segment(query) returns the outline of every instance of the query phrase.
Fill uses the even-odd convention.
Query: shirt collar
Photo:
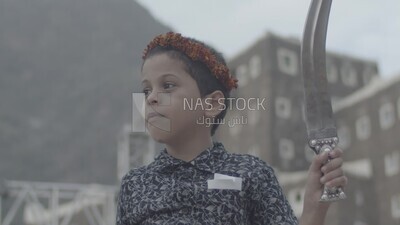
[[[219,161],[225,159],[227,151],[225,149],[222,143],[218,142],[213,142],[213,146],[204,150],[194,159],[189,162],[179,159],[175,158],[169,154],[165,148],[160,152],[158,156],[156,156],[154,162],[149,165],[149,167],[156,171],[160,172],[165,173],[173,172],[179,165],[190,164],[196,168],[202,170],[210,172],[215,173],[216,167],[220,165]]]

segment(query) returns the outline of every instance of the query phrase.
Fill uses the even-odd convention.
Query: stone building
[[[236,105],[227,114],[226,120],[242,117],[247,118],[247,124],[239,124],[233,127],[223,126],[216,135],[233,151],[254,154],[267,161],[273,166],[284,171],[297,171],[307,169],[313,152],[306,147],[306,132],[303,109],[303,86],[300,65],[300,41],[281,37],[267,32],[267,35],[246,50],[230,61],[229,66],[239,80],[239,89],[232,94],[237,100]],[[328,52],[327,57],[327,64],[330,93],[334,104],[344,97],[365,86],[378,72],[377,63]],[[264,100],[266,107],[252,110],[252,106],[242,109],[239,99],[258,98]]]
[[[335,111],[339,132],[342,142],[342,147],[345,152],[344,158],[347,162],[344,167],[351,181],[348,190],[350,199],[344,203],[340,203],[339,214],[344,215],[348,212],[352,212],[351,217],[342,216],[343,219],[340,224],[400,224],[400,74],[388,80],[374,80],[371,84],[338,102]]]

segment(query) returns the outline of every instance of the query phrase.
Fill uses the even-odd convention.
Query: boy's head
[[[195,81],[201,98],[205,98],[209,95],[216,92],[222,93],[224,100],[225,109],[219,111],[214,117],[217,121],[221,120],[225,117],[229,102],[230,90],[237,87],[237,80],[231,77],[229,70],[223,57],[221,54],[211,47],[195,39],[182,37],[180,34],[169,32],[169,33],[157,36],[147,47],[144,52],[143,58],[142,73],[146,62],[146,61],[156,56],[165,55],[174,60],[179,61],[186,73]],[[211,136],[214,134],[219,125],[217,122],[211,126]]]

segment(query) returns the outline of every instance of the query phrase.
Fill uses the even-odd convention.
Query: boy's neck
[[[166,144],[166,148],[168,153],[169,154],[175,158],[183,160],[187,162],[188,162],[194,159],[199,155],[206,149],[211,147],[213,144],[212,138],[209,135],[208,137],[202,138],[193,138],[193,140],[181,140],[181,142],[173,143]]]

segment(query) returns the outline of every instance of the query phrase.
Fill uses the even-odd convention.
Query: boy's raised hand
[[[330,204],[329,202],[319,202],[325,185],[328,187],[340,187],[344,188],[347,183],[347,178],[344,174],[342,167],[343,163],[342,155],[343,151],[339,149],[335,149],[329,153],[329,158],[332,160],[327,163],[328,159],[328,153],[326,152],[320,154],[315,156],[309,169],[308,174],[304,199],[304,203],[303,212],[301,219],[301,224],[309,224],[307,225],[319,224],[317,225],[323,224],[326,214]]]

